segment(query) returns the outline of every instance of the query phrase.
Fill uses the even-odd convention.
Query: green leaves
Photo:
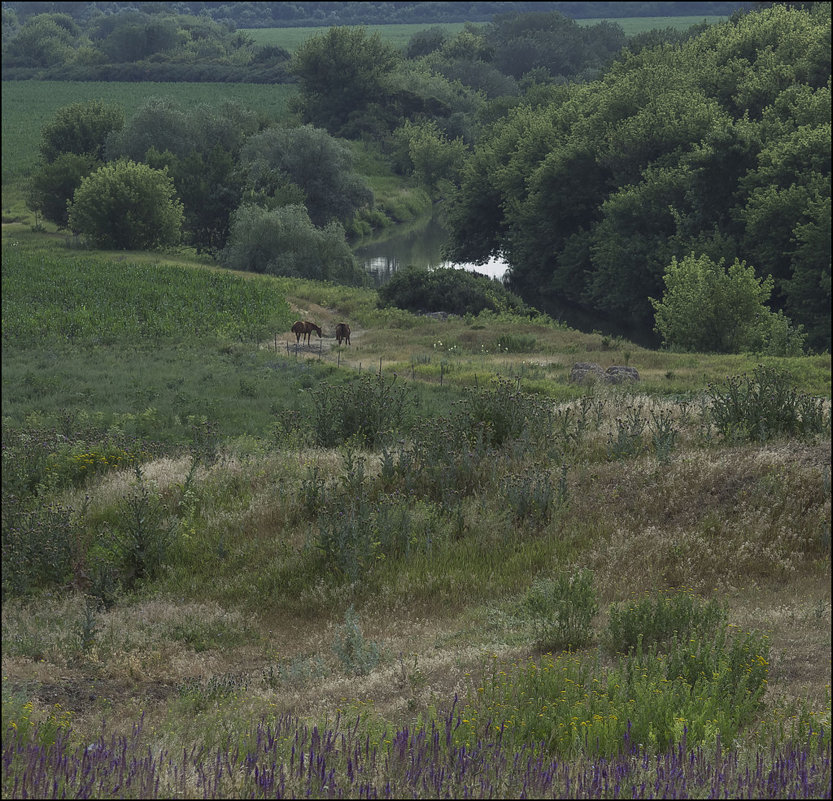
[[[692,253],[678,262],[674,256],[664,275],[666,290],[661,301],[650,299],[656,313],[656,330],[662,337],[665,345],[691,351],[732,353],[744,350],[766,349],[771,343],[774,334],[778,334],[783,351],[780,355],[794,355],[795,350],[801,353],[801,331],[782,331],[784,318],[771,312],[765,305],[772,291],[773,279],[769,276],[764,279],[756,277],[754,268],[736,260],[726,271],[722,261],[715,263],[706,255],[696,257]]]
[[[81,233],[95,247],[113,249],[146,250],[176,244],[180,238],[183,215],[183,206],[176,198],[172,179],[164,172],[130,161],[120,161],[103,167],[83,180],[75,195],[69,210],[69,225],[72,230]]]

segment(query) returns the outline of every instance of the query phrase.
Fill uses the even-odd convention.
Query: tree
[[[69,15],[45,13],[32,16],[22,25],[4,50],[4,66],[39,67],[47,67],[64,62],[70,58],[80,32],[78,27]],[[5,18],[4,20],[4,41],[5,37]]]
[[[176,199],[173,182],[166,171],[155,170],[147,165],[125,160],[106,165],[84,179],[76,191],[69,209],[69,228],[85,236],[90,243],[99,248],[134,250],[151,249],[176,244],[180,239],[183,216],[182,204]]]
[[[252,204],[243,204],[232,216],[228,243],[219,256],[221,263],[228,268],[284,276],[294,276],[352,285],[362,285],[368,281],[368,276],[357,263],[345,239],[343,227],[337,221],[318,229],[312,222],[303,205],[289,205],[271,210]]]
[[[436,123],[432,121],[420,124],[406,123],[394,133],[394,138],[399,138],[407,143],[408,159],[412,166],[413,173],[421,185],[425,186],[433,197],[443,193],[443,187],[449,187],[451,183],[459,182],[459,176],[463,165],[466,149],[462,139],[458,138],[450,141],[439,129]]]
[[[85,102],[74,103],[59,109],[53,119],[42,129],[40,149],[41,155],[46,162],[54,161],[61,153],[72,153],[80,155],[89,155],[99,160],[103,160],[105,143],[111,133],[120,131],[124,124],[124,114],[121,107],[94,100]]]
[[[41,213],[45,219],[56,224],[60,228],[66,228],[68,223],[68,204],[84,178],[100,167],[100,163],[93,155],[68,152],[59,155],[53,161],[41,164],[31,177],[27,199],[27,204],[31,209]]]
[[[372,205],[373,196],[362,180],[352,169],[352,151],[347,143],[333,138],[324,130],[308,125],[292,128],[273,127],[251,137],[243,148],[241,154],[241,167],[248,177],[248,188],[269,198],[285,196],[288,183],[301,190],[309,216],[315,225],[322,226],[336,219],[345,225],[360,207]]]
[[[393,47],[383,42],[378,32],[368,35],[365,28],[331,27],[325,33],[310,38],[294,52],[291,70],[298,78],[300,93],[300,110],[304,121],[325,129],[338,136],[353,118],[360,117],[369,106],[383,101],[387,88],[387,79],[401,57]]]
[[[799,330],[791,329],[789,322],[781,313],[775,314],[764,305],[772,292],[773,278],[756,278],[754,267],[737,260],[726,270],[722,261],[715,263],[706,255],[696,257],[693,253],[679,261],[673,257],[663,278],[666,288],[662,300],[650,299],[655,311],[656,329],[667,346],[689,351],[734,353],[746,350],[782,351],[779,355],[794,355],[802,350],[803,336]]]

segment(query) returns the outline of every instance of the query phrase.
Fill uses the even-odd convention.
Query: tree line
[[[73,227],[74,192],[106,162],[143,163],[167,180],[181,209],[185,241],[237,268],[356,282],[361,280],[346,240],[387,222],[366,182],[353,168],[351,140],[360,141],[399,174],[439,200],[450,233],[449,258],[480,263],[499,253],[511,263],[509,289],[534,307],[554,314],[564,303],[650,329],[668,316],[667,303],[696,310],[707,298],[715,310],[710,338],[715,349],[755,348],[805,340],[814,349],[830,348],[830,6],[816,3],[808,10],[774,7],[680,33],[649,32],[626,42],[619,28],[605,23],[583,28],[559,14],[506,15],[451,36],[438,27],[418,32],[401,53],[364,28],[333,27],[308,40],[294,53],[288,67],[298,84],[295,122],[271,127],[254,112],[232,105],[187,113],[166,99],[152,100],[128,123],[108,109],[84,107],[59,126],[61,145],[50,145],[50,128],[44,132],[41,166],[33,177],[30,203],[50,220]],[[694,346],[669,322],[663,339]],[[73,141],[78,131],[97,131],[92,144]],[[754,302],[725,302],[736,290]]]
[[[206,17],[218,22],[244,28],[342,26],[389,24],[433,24],[449,22],[489,22],[496,14],[556,11],[568,17],[597,19],[624,17],[699,16],[728,16],[740,8],[747,8],[755,4],[740,2],[557,2],[538,2],[522,0],[518,2],[378,2],[374,0],[355,2],[159,2],[142,3],[143,9],[152,14],[186,14]],[[135,4],[119,2],[10,2],[5,4],[21,21],[40,13],[66,13],[80,24],[99,15],[111,15],[137,8]]]

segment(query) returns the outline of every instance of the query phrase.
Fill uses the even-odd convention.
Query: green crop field
[[[621,26],[626,35],[630,36],[656,28],[671,28],[683,30],[704,20],[712,25],[726,18],[721,16],[700,17],[696,16],[683,16],[681,17],[658,17],[614,18],[607,20]],[[243,29],[257,44],[280,46],[291,52],[310,37],[324,31],[327,27],[294,27],[292,28],[269,28]],[[465,23],[444,23],[436,25],[422,23],[418,24],[378,25],[366,26],[369,32],[379,32],[383,40],[402,50],[414,34],[419,31],[434,27],[442,27],[450,36],[457,35],[464,27]],[[577,24],[584,26],[595,25],[603,20],[597,19],[577,19]]]
[[[705,21],[710,24],[715,24],[727,18],[724,16],[676,16],[672,17],[643,17],[611,18],[606,21],[620,25],[627,36],[632,36],[649,30],[671,28],[678,30],[683,30]],[[577,19],[577,23],[584,26],[594,25],[602,21],[601,19]]]
[[[272,28],[242,29],[251,36],[257,44],[280,46],[291,52],[307,39],[327,29],[326,27],[295,27],[291,28]],[[429,24],[365,25],[369,33],[378,32],[383,40],[400,49],[405,47],[412,36],[418,31],[439,26],[452,37],[464,28],[465,23],[444,23],[435,25]]]
[[[140,106],[151,96],[167,96],[185,105],[215,104],[230,100],[235,100],[273,119],[279,119],[287,113],[288,100],[296,91],[295,86],[279,85],[228,83],[95,82],[56,81],[2,81],[2,179],[4,184],[20,175],[26,174],[36,162],[41,129],[54,115],[59,108],[75,102],[98,100],[123,106],[128,120]]]

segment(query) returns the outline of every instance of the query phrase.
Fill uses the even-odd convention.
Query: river
[[[353,250],[357,258],[371,275],[377,288],[387,282],[398,269],[409,266],[413,266],[425,269],[435,269],[441,267],[452,267],[472,270],[493,277],[502,278],[508,266],[504,260],[497,258],[484,265],[450,262],[443,259],[441,251],[448,238],[448,234],[434,216],[406,225],[397,226],[397,234],[385,239],[360,241]]]
[[[410,265],[425,269],[435,269],[439,267],[452,267],[466,269],[501,279],[508,268],[508,263],[499,257],[483,265],[446,261],[442,255],[442,249],[448,238],[447,232],[434,216],[405,225],[396,226],[396,234],[384,239],[367,239],[358,242],[354,248],[354,254],[370,274],[377,288],[386,283],[397,270]],[[621,336],[645,347],[656,348],[659,344],[654,332],[594,315],[585,310],[565,306],[558,309],[547,309],[550,316],[563,321],[572,328],[589,333],[595,331],[611,336]]]

